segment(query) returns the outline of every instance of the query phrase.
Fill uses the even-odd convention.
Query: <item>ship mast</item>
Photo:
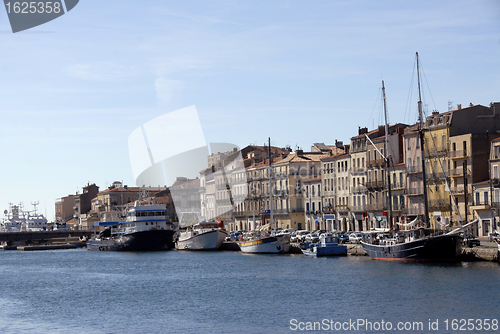
[[[271,229],[272,231],[274,227],[273,216],[273,194],[272,175],[272,165],[271,167],[272,161],[271,153],[270,136],[268,139],[269,164],[269,170],[270,196],[270,219]]]
[[[390,159],[388,150],[389,146],[388,141],[388,127],[387,112],[386,101],[384,81],[382,79],[382,84],[383,100],[384,106],[385,128],[385,141],[384,146],[386,165],[386,173],[388,192],[388,208],[389,210],[387,219],[388,219],[389,226],[392,230],[392,195],[391,190],[390,167]]]
[[[423,185],[424,205],[424,219],[425,227],[429,227],[428,205],[427,190],[426,171],[426,167],[424,153],[424,136],[422,106],[421,92],[420,81],[420,74],[419,65],[418,52],[416,52],[417,72],[418,83],[419,99],[418,103],[419,123],[419,128],[418,132],[419,134],[421,155],[422,165]]]

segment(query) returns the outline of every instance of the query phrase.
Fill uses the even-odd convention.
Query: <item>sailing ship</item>
[[[91,250],[110,251],[144,251],[167,250],[174,247],[174,234],[176,230],[176,225],[171,222],[167,215],[167,211],[164,205],[157,204],[153,199],[148,200],[136,201],[133,206],[126,209],[126,218],[113,221],[96,222],[93,226],[97,229],[103,228],[105,230],[100,231],[89,240],[87,242],[87,249]]]
[[[365,233],[365,238],[361,243],[364,249],[371,258],[380,260],[413,261],[458,261],[460,255],[462,250],[462,239],[458,233],[472,223],[462,226],[461,228],[447,233],[443,230],[431,229],[429,224],[426,185],[426,179],[425,168],[423,168],[423,187],[425,210],[424,220],[425,227],[412,229],[407,231],[396,231],[395,228],[389,236],[382,235],[378,232],[371,232]],[[419,97],[418,105],[419,119],[419,124],[418,131],[420,143],[420,149],[424,150],[423,120],[419,70],[418,53],[416,53],[417,61],[417,70]],[[385,157],[386,162],[389,212],[388,218],[390,223],[392,216],[392,203],[390,187],[390,177],[389,173],[390,161],[386,150],[387,157]],[[384,84],[382,80],[382,87],[386,125],[385,138],[387,146],[388,139],[386,105]],[[424,154],[421,151],[422,166],[425,166]],[[415,226],[415,222],[411,222],[414,224],[408,224]],[[367,137],[370,142],[372,141]]]
[[[218,223],[214,222],[201,222],[194,225],[179,233],[179,237],[177,243],[176,248],[180,250],[216,250],[220,248],[228,234],[223,228],[224,227],[222,222]]]
[[[246,239],[237,242],[242,252],[249,253],[265,253],[269,254],[288,253],[290,250],[290,234],[283,234],[277,235],[274,228],[273,211],[273,202],[272,195],[273,191],[272,172],[272,162],[270,138],[268,147],[269,151],[269,166],[270,174],[269,172],[270,195],[271,198],[270,203],[270,224],[265,225],[269,225],[270,231],[266,231],[262,227],[260,231],[255,231]]]

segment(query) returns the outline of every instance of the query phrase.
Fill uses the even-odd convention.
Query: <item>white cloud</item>
[[[159,105],[165,105],[172,101],[176,96],[178,96],[185,87],[185,83],[179,80],[171,79],[164,77],[158,77],[155,81],[155,87],[157,100]]]

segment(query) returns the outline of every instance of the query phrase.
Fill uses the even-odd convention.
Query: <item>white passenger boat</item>
[[[194,225],[179,233],[179,237],[177,243],[177,249],[182,250],[215,250],[219,249],[227,236],[227,232],[216,222],[201,222]]]
[[[167,211],[164,205],[156,204],[152,198],[150,201],[136,201],[133,207],[126,210],[126,220],[98,222],[94,224],[97,233],[91,240],[87,241],[87,249],[91,250],[112,251],[132,251],[155,250],[167,250],[173,248],[174,244],[173,238],[177,226],[171,222],[167,215]]]

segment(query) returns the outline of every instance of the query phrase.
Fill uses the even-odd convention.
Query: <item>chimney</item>
[[[379,126],[378,129],[378,136],[382,136],[385,135],[385,126]]]
[[[298,156],[304,155],[303,154],[303,150],[300,149],[296,150],[297,157]]]
[[[461,104],[457,104],[457,110],[461,110],[462,108]]]
[[[362,135],[368,133],[368,128],[364,127],[365,128],[358,127],[358,135]]]

